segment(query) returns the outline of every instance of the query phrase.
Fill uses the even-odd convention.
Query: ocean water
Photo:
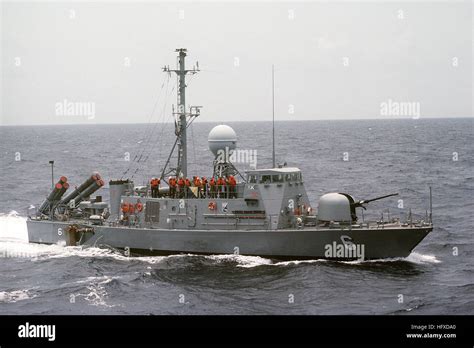
[[[0,314],[474,314],[474,197],[473,119],[461,119],[446,119],[276,122],[277,160],[301,168],[308,194],[314,207],[322,194],[328,192],[347,192],[360,199],[398,192],[400,196],[370,204],[366,217],[379,217],[381,213],[404,217],[411,208],[414,215],[424,216],[429,206],[429,186],[433,188],[433,210],[434,230],[407,258],[358,262],[339,262],[316,260],[284,262],[260,257],[228,255],[178,255],[163,257],[127,257],[116,250],[27,244],[26,209],[41,202],[49,192],[51,183],[51,168],[47,161],[55,160],[55,176],[66,175],[72,184],[79,184],[95,169],[106,179],[132,177],[138,185],[160,173],[173,141],[173,124],[0,127]],[[271,124],[266,122],[246,123],[229,123],[237,132],[239,149],[257,152],[258,167],[262,168],[271,164]],[[212,156],[207,147],[207,133],[216,124],[196,122],[189,130],[190,175],[209,175],[212,170]],[[242,171],[249,167],[248,163],[238,163]],[[399,199],[403,199],[403,208],[399,208]]]

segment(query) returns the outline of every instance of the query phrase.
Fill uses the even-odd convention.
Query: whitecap
[[[403,258],[404,257],[391,258],[377,259],[365,260],[343,261],[339,261],[342,263],[354,265],[359,265],[369,263],[377,263],[390,262],[407,261],[412,263],[421,264],[433,263],[432,264],[440,263],[441,261],[437,259],[435,255],[426,255],[414,252],[407,257]]]
[[[18,212],[12,211],[7,214],[0,214],[0,240],[12,240],[28,242],[28,235],[26,222],[26,218],[19,216]]]
[[[70,302],[75,303],[77,298],[83,298],[90,304],[94,306],[112,308],[120,305],[111,304],[107,303],[108,294],[104,285],[111,282],[112,280],[121,278],[118,276],[101,276],[97,277],[89,277],[76,281],[77,284],[86,283],[86,289],[90,292],[86,293],[76,293],[70,295]]]
[[[4,291],[0,291],[0,303],[14,303],[20,301],[34,298],[37,295],[32,295],[28,292],[32,289],[24,289],[22,290]]]
[[[414,263],[423,264],[430,263],[434,264],[441,263],[441,261],[437,259],[435,255],[421,254],[416,252],[412,252],[406,259],[406,260]]]
[[[278,262],[273,265],[278,266],[286,266],[290,265],[309,264],[324,262],[328,262],[332,260],[324,259],[309,259],[307,260],[302,260],[284,261]]]
[[[238,263],[237,267],[241,267],[248,268],[264,265],[270,265],[273,263],[272,260],[263,257],[255,256],[249,256],[234,254],[224,254],[220,255],[212,255],[206,256],[207,259],[212,260],[218,262],[225,262],[229,261]]]

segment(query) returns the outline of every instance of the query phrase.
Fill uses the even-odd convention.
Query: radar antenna
[[[275,101],[274,92],[275,88],[274,87],[274,66],[272,63],[272,158],[273,168],[276,168],[275,148]]]

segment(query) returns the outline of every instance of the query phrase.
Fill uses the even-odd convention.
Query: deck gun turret
[[[353,197],[346,193],[328,193],[321,197],[318,204],[318,219],[325,222],[336,221],[334,222],[354,223],[358,220],[356,212],[356,207],[361,207],[366,210],[365,204],[382,199],[398,195],[398,193],[395,193],[370,199],[355,201]]]

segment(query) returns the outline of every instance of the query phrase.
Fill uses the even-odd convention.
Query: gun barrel
[[[375,201],[386,198],[399,195],[399,193],[392,193],[394,194],[390,194],[382,196],[367,200],[364,200],[361,202],[366,203],[367,203]]]

